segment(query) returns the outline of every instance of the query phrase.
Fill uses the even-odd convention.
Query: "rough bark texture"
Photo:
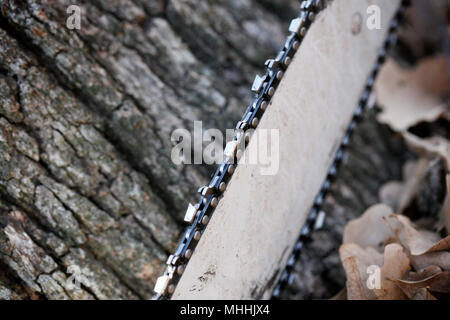
[[[170,161],[171,133],[176,128],[193,129],[193,120],[203,120],[203,128],[233,128],[250,99],[249,87],[255,73],[260,72],[265,59],[273,55],[284,39],[289,19],[297,13],[297,1],[218,0],[214,1],[180,0],[86,0],[72,1],[0,0],[0,299],[123,299],[150,298],[155,280],[161,273],[168,253],[173,250],[182,228],[181,220],[188,201],[194,199],[196,188],[206,182],[210,168],[198,166],[176,166]],[[396,146],[386,142],[386,129],[379,126],[371,119],[355,138],[354,150],[329,202],[334,211],[324,230],[315,234],[310,250],[303,256],[294,291],[285,297],[327,297],[343,285],[344,277],[335,254],[329,254],[339,246],[344,221],[361,213],[366,206],[376,201],[376,189],[384,181],[398,177],[401,168]],[[82,23],[80,31],[66,28],[67,8],[71,3],[82,7]],[[75,266],[89,277],[80,277],[81,288],[70,286]]]

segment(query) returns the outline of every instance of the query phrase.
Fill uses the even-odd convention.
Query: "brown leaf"
[[[425,268],[431,265],[435,265],[446,271],[450,271],[450,252],[444,251],[439,252],[432,252],[417,256],[411,256],[411,263],[416,270],[420,270]]]
[[[381,289],[374,289],[375,293],[380,300],[402,300],[406,298],[402,291],[392,280],[401,279],[410,268],[410,261],[402,246],[398,244],[390,244],[385,247],[384,258],[384,263],[381,269]]]
[[[407,274],[403,279],[403,280],[410,281],[420,281],[442,272],[442,269],[438,266],[432,265],[423,269],[418,272],[414,272],[412,271]]]
[[[351,256],[343,260],[342,262],[347,278],[346,284],[347,290],[347,300],[367,300],[367,296],[365,295],[365,291],[362,284],[360,280],[360,274],[358,268],[357,262],[355,257]]]
[[[441,157],[445,163],[447,172],[450,172],[450,141],[442,137],[435,137],[424,139],[418,137],[408,132],[404,132],[403,135],[407,144],[410,149],[418,154],[423,157],[430,159],[434,158],[437,156]]]
[[[385,184],[380,188],[379,193],[379,198],[381,202],[382,203],[392,208],[396,211],[398,207],[399,201],[399,200],[404,193],[405,188],[405,184],[403,182],[395,181],[390,181]]]
[[[440,56],[424,60],[413,70],[404,70],[392,59],[388,60],[382,69],[375,85],[375,89],[380,107],[384,110],[379,114],[379,121],[387,124],[395,131],[402,132],[415,125],[420,122],[426,121],[433,122],[439,118],[445,111],[445,107],[440,98],[448,92],[450,87],[447,72],[447,62],[445,57]]]
[[[446,238],[439,241],[437,234],[427,231],[420,232],[415,229],[411,222],[407,217],[400,215],[391,215],[389,219],[385,219],[401,244],[408,249],[411,255],[416,256],[422,255],[424,254],[442,250],[446,250],[449,246],[449,237]],[[400,228],[396,220],[401,224]]]
[[[405,179],[403,192],[399,198],[398,201],[397,213],[402,213],[409,205],[414,199],[417,195],[419,191],[427,169],[429,161],[423,158],[414,163],[406,163],[404,170],[404,175]]]
[[[391,208],[382,204],[372,206],[359,218],[353,220],[348,223],[344,230],[343,243],[354,243],[363,248],[372,247],[376,249],[380,252],[384,252],[384,246],[393,242],[400,242],[412,255],[416,256],[438,251],[447,250],[450,246],[450,237],[441,240],[437,234],[429,231],[418,231],[407,217],[393,214]]]
[[[357,245],[352,243],[342,244],[339,250],[339,255],[347,277],[347,295],[349,300],[370,299],[376,299],[376,295],[367,285],[367,280],[369,277],[368,268],[373,265],[380,266],[383,264],[383,255],[378,252],[374,249],[369,247],[369,248],[364,249]]]
[[[412,300],[439,300],[434,296],[432,295],[428,289],[424,288],[420,288],[417,292],[411,299]]]
[[[376,249],[380,252],[383,252],[386,244],[395,240],[395,235],[386,225],[385,219],[388,219],[392,212],[391,208],[383,204],[379,204],[368,208],[364,214],[359,218],[353,220],[348,223],[345,228],[343,238],[343,243],[353,243],[357,244],[363,248],[372,247]]]
[[[425,288],[429,291],[440,293],[450,293],[450,272],[442,272],[433,275],[425,279],[418,281],[396,280],[394,281],[399,288],[410,298],[412,298],[418,294],[419,290]]]

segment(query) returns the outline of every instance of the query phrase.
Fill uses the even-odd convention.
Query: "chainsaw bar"
[[[265,64],[267,68],[266,73],[262,76],[257,75],[252,86],[255,97],[242,118],[236,125],[236,133],[232,141],[227,144],[224,151],[225,159],[222,164],[218,167],[209,184],[199,189],[201,198],[196,205],[189,204],[184,220],[190,224],[185,231],[174,253],[168,257],[166,271],[156,282],[154,300],[170,299],[199,241],[233,174],[242,153],[242,146],[248,145],[250,136],[245,134],[247,130],[256,128],[292,59],[318,13],[325,8],[325,0],[302,0],[299,16],[291,21],[289,28],[289,35],[275,58],[267,60]],[[388,33],[374,67],[371,72],[351,121],[340,144],[326,178],[316,197],[285,268],[272,294],[273,299],[279,298],[282,292],[293,280],[294,265],[298,259],[306,241],[310,238],[312,233],[323,221],[325,212],[321,210],[325,197],[329,191],[332,183],[336,177],[352,135],[365,110],[369,106],[376,77],[384,62],[388,51],[396,42],[396,31],[405,9],[409,4],[409,0],[402,0],[400,8],[391,22]]]

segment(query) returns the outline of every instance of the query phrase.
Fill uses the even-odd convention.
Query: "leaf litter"
[[[394,60],[388,60],[381,72],[376,84],[377,101],[380,108],[379,121],[386,124],[395,132],[401,135],[415,158],[404,165],[403,181],[389,181],[379,191],[380,203],[370,207],[360,217],[349,222],[344,231],[343,242],[339,250],[339,256],[347,278],[346,286],[335,299],[346,298],[350,300],[433,300],[450,298],[450,130],[448,99],[450,89],[447,61],[442,55],[422,60],[413,70],[402,69]],[[438,121],[443,129],[427,135],[418,134],[417,127],[424,123],[434,126]],[[419,210],[420,203],[429,203],[422,199],[430,197],[437,203],[438,210],[432,210],[430,206],[422,206],[432,211],[423,216],[423,208]]]

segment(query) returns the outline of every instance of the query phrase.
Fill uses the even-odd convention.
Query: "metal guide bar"
[[[290,34],[286,39],[283,46],[275,58],[266,61],[265,65],[267,69],[263,76],[256,76],[252,87],[255,97],[241,119],[236,126],[236,134],[231,142],[227,143],[224,153],[226,160],[218,167],[209,184],[199,189],[201,198],[196,205],[189,204],[185,217],[185,221],[190,224],[187,228],[175,251],[167,260],[167,267],[163,275],[156,280],[154,299],[169,299],[173,293],[197,244],[200,239],[232,176],[245,147],[249,143],[250,135],[246,133],[248,129],[256,128],[283,76],[293,56],[299,47],[315,17],[325,7],[324,0],[303,0],[301,3],[299,16],[292,21],[289,28]],[[273,293],[274,298],[279,297],[280,293],[292,280],[292,271],[295,263],[305,242],[310,236],[318,217],[324,218],[320,208],[341,163],[346,149],[357,122],[366,107],[377,74],[386,56],[386,52],[395,42],[395,31],[404,8],[409,1],[403,0],[401,9],[392,22],[387,39],[367,83],[359,104],[334,159],[333,163],[310,212],[286,267]]]

